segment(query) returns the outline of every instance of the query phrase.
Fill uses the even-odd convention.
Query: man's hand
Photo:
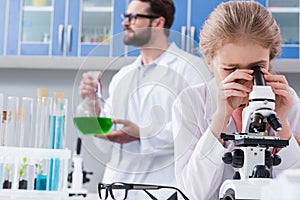
[[[98,82],[100,85],[100,90],[102,90],[102,73],[100,72],[96,74],[97,73],[86,72],[88,73],[83,73],[81,82],[80,83],[78,90],[78,92],[82,99],[84,99],[88,96],[88,104],[85,105],[84,110],[86,111],[80,111],[86,113],[90,116],[99,116],[101,112],[101,106],[96,94],[98,90]]]
[[[81,82],[80,83],[78,90],[78,92],[82,99],[83,99],[88,96],[92,97],[92,99],[95,95],[97,91],[97,82],[101,83],[100,84],[100,90],[102,90],[102,74],[100,71],[99,74],[98,73],[97,77],[93,77],[93,76],[91,73],[87,72],[88,73],[83,73]],[[98,80],[95,80],[96,79]],[[102,94],[102,91],[101,92]]]
[[[113,122],[115,124],[122,124],[123,126],[120,130],[112,131],[111,132],[104,135],[96,136],[96,137],[104,139],[107,139],[113,142],[115,142],[121,144],[128,143],[137,140],[139,140],[139,127],[135,124],[132,122],[128,120],[114,119]]]

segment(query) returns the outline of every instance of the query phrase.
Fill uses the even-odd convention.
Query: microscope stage
[[[289,145],[289,141],[287,140],[269,139],[265,139],[245,138],[240,138],[242,139],[234,140],[235,146],[253,147],[260,146],[265,146],[269,147],[282,148]]]

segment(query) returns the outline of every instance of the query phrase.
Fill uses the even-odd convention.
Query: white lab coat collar
[[[177,55],[179,51],[179,49],[176,45],[175,43],[171,43],[166,51],[162,54],[159,57],[149,64],[147,65],[150,66],[158,66],[156,65],[165,66],[169,66],[169,64],[173,62],[179,55]],[[134,62],[133,65],[138,67],[142,67],[143,66],[142,61],[142,57],[140,54]]]

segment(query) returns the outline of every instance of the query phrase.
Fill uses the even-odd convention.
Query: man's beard
[[[139,47],[143,46],[149,42],[151,38],[152,34],[151,33],[151,28],[150,26],[147,28],[145,28],[141,30],[139,30],[139,33],[136,33],[136,32],[129,29],[128,32],[130,32],[126,35],[124,35],[124,39],[123,40],[126,45],[131,45]]]

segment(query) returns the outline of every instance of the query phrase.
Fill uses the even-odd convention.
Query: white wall
[[[285,73],[285,74],[290,86],[297,92],[298,96],[300,96],[300,73]]]

